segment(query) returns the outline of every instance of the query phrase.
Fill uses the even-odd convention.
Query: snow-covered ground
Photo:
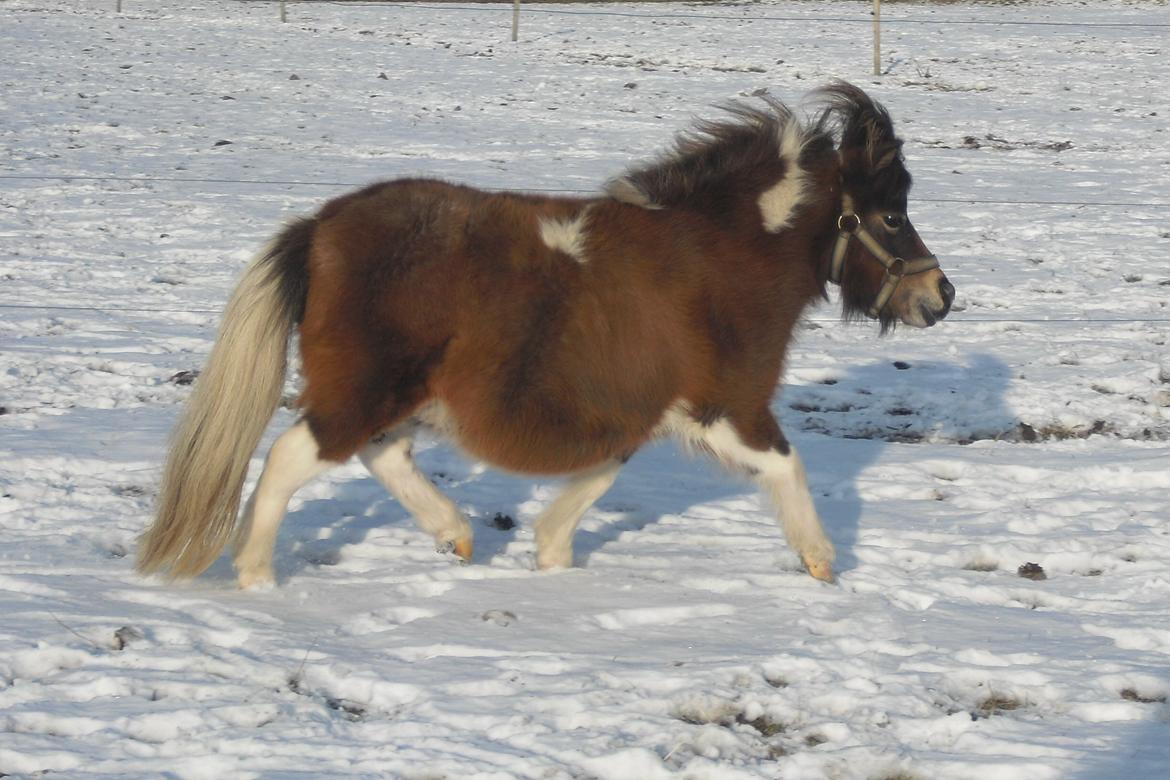
[[[11,0],[0,7],[0,775],[131,778],[314,777],[887,780],[1170,777],[1170,221],[1170,7],[1160,2],[886,5],[883,77],[871,77],[868,3],[784,2],[525,7],[519,43],[510,43],[511,8],[291,4],[285,25],[275,3],[126,1],[119,16],[112,0]],[[134,541],[148,520],[168,430],[190,388],[175,377],[200,367],[234,276],[280,222],[370,179],[427,173],[495,188],[584,191],[655,151],[714,103],[766,90],[791,102],[832,77],[853,80],[887,103],[907,144],[916,225],[958,288],[956,312],[937,328],[879,339],[871,326],[838,324],[833,306],[821,306],[802,330],[776,407],[808,466],[814,494],[839,553],[837,585],[807,577],[753,489],[663,445],[639,453],[581,526],[575,570],[535,573],[531,522],[557,487],[490,472],[433,443],[420,447],[423,468],[475,518],[479,546],[471,566],[446,559],[355,463],[311,485],[297,498],[278,547],[278,589],[239,593],[225,560],[192,584],[165,585],[132,572]],[[1043,581],[1019,576],[1026,563],[1042,566]],[[516,528],[493,527],[497,512],[517,518]],[[269,436],[293,419],[282,410]]]

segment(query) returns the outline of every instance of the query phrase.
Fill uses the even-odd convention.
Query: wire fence
[[[535,7],[528,3],[486,3],[474,6],[448,3],[439,4],[329,0],[283,0],[277,3],[282,21],[288,21],[288,7],[322,5],[352,8],[388,8],[435,13],[514,13],[512,6],[521,6],[525,14],[579,17],[615,17],[650,21],[675,20],[752,22],[786,22],[871,25],[875,22],[868,12],[860,16],[827,16],[707,13],[684,11],[656,11],[647,13],[599,8],[569,8]],[[242,179],[210,177],[125,176],[81,174],[33,174],[0,172],[0,181],[112,182],[122,183],[284,186],[337,188],[359,186],[366,182],[289,179]],[[880,25],[984,26],[991,27],[1041,27],[1077,30],[1107,29],[1163,33],[1170,28],[1170,24],[1156,21],[1128,22],[1076,22],[1036,19],[933,19],[882,15]],[[1008,199],[984,197],[917,197],[916,202],[1010,206],[1124,208],[1167,208],[1170,202],[1122,200]],[[1170,317],[1095,317],[1036,318],[965,317],[951,317],[953,323],[983,324],[1094,326],[1105,324],[1132,325],[1164,325],[1170,323]],[[0,310],[79,312],[116,314],[219,315],[222,309],[145,306],[141,307],[101,306],[58,304],[29,304],[0,302]],[[495,191],[502,192],[583,195],[598,194],[596,189],[526,187],[522,188],[497,187]],[[125,13],[134,3],[117,0],[114,11]],[[805,318],[805,322],[822,324],[836,322],[837,318]]]
[[[34,304],[0,303],[0,310],[57,311],[118,314],[220,315],[223,309],[216,309],[162,307],[128,307],[56,304]],[[960,316],[947,319],[954,324],[1012,324],[1053,325],[1150,324],[1155,325],[1170,324],[1170,317],[1132,318],[1108,317],[1099,318],[1087,317],[1043,318],[964,317]],[[820,324],[837,323],[839,318],[803,318],[803,322]]]
[[[187,177],[50,174],[32,174],[0,173],[0,181],[35,181],[143,183],[160,184],[208,184],[250,186],[293,186],[335,188],[352,188],[367,185],[370,180],[334,181],[330,180],[316,181],[298,179],[237,179],[217,177]],[[943,204],[965,204],[999,206],[1040,206],[1130,208],[1170,208],[1170,202],[1113,200],[1071,200],[1049,199],[1044,200],[1000,199],[985,197],[914,197],[915,202]],[[599,188],[535,187],[489,187],[491,191],[515,194],[536,193],[584,196],[600,194]],[[388,174],[384,179],[392,179],[396,174]],[[405,176],[413,173],[399,174]]]
[[[868,10],[858,16],[819,16],[797,15],[707,13],[670,11],[666,12],[641,13],[621,10],[552,8],[545,6],[537,7],[522,1],[519,5],[524,15],[547,15],[585,17],[614,17],[632,19],[659,20],[668,19],[681,20],[755,22],[808,22],[842,24],[872,25],[873,21]],[[889,17],[883,10],[880,25],[989,26],[1043,27],[1077,29],[1119,29],[1156,31],[1170,29],[1170,23],[1150,22],[1072,22],[1055,20],[969,19],[934,19],[907,17]],[[512,14],[511,3],[486,3],[474,5],[439,4],[329,0],[286,0],[279,4],[287,7],[325,5],[358,8],[376,8],[380,7],[438,12],[468,12]],[[854,3],[865,9],[867,3]]]

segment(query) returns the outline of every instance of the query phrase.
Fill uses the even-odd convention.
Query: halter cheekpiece
[[[866,313],[875,319],[889,300],[904,277],[940,267],[936,256],[929,255],[908,261],[894,255],[884,248],[864,226],[860,217],[855,213],[846,211],[838,217],[837,225],[839,232],[831,260],[829,280],[840,286],[846,252],[850,241],[854,236],[862,243],[872,257],[885,268],[885,274],[881,288]]]

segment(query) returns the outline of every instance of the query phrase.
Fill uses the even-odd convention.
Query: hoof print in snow
[[[364,720],[367,712],[366,708],[353,702],[342,699],[329,697],[325,701],[327,706],[332,710],[337,712],[348,721],[357,722]]]
[[[199,370],[182,370],[172,375],[167,381],[177,386],[188,386],[193,384],[199,375]]]
[[[298,556],[303,560],[308,563],[315,566],[334,566],[341,562],[341,556],[340,551],[333,547],[326,547],[321,545],[305,544],[297,552]]]
[[[1017,710],[1023,706],[1022,702],[1007,696],[993,694],[980,702],[977,707],[976,711],[971,713],[972,720],[977,720],[990,717],[999,713]]]
[[[132,626],[124,626],[115,631],[112,643],[113,649],[120,651],[130,644],[145,639],[145,634],[139,629]]]
[[[748,720],[742,713],[737,717],[736,722],[742,725],[748,726],[756,731],[763,737],[772,737],[785,732],[785,726],[778,722],[772,720],[765,716],[760,716],[756,718]],[[822,736],[817,743],[826,741]]]
[[[490,610],[482,614],[481,619],[486,622],[491,622],[500,626],[507,626],[518,620],[517,616],[512,612],[504,610]]]
[[[514,529],[516,524],[513,518],[509,515],[501,513],[496,513],[486,524],[491,527],[498,530],[505,531]]]
[[[1039,564],[1028,562],[1019,567],[1017,572],[1020,577],[1036,581],[1046,580],[1047,576],[1044,570]]]

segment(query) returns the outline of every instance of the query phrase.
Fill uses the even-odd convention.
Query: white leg
[[[811,576],[824,581],[833,581],[832,563],[835,556],[833,545],[824,532],[808,488],[805,471],[801,460],[795,449],[789,446],[786,454],[773,449],[757,450],[747,446],[732,426],[723,419],[711,425],[697,429],[698,437],[697,443],[709,450],[728,467],[749,473],[771,497],[779,513],[784,532],[789,544],[800,555]]]
[[[407,431],[399,431],[384,435],[361,450],[359,456],[368,469],[414,518],[422,529],[433,536],[439,549],[453,551],[466,562],[472,558],[473,540],[471,525],[452,501],[435,487],[417,468],[411,455],[411,434]]]
[[[572,540],[577,524],[583,515],[612,485],[621,467],[620,463],[614,461],[604,463],[592,469],[573,475],[562,492],[537,520],[535,527],[537,550],[537,564],[540,569],[568,567],[572,565]]]
[[[306,422],[302,420],[279,437],[273,445],[267,457],[264,468],[256,487],[244,510],[240,533],[235,544],[234,562],[240,588],[264,587],[274,584],[272,558],[278,529],[285,516],[288,502],[297,490],[313,478],[338,464],[318,459],[319,447]]]

